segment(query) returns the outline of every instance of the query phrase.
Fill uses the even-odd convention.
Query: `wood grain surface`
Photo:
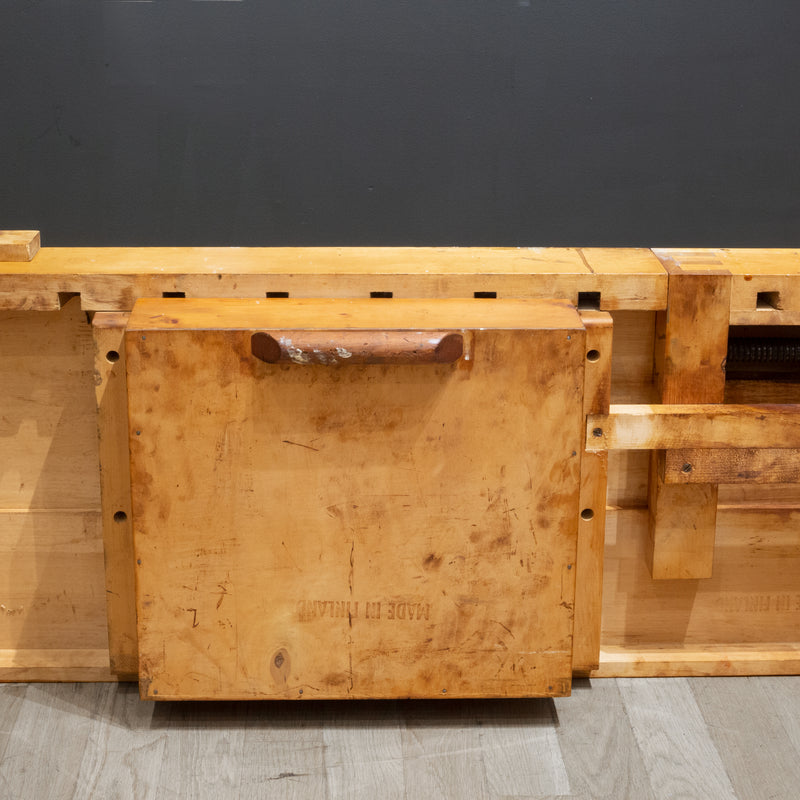
[[[152,315],[153,303],[134,310],[126,337],[142,695],[157,698],[477,696],[563,694],[570,683],[585,348],[579,315],[557,303],[472,301],[442,302],[443,326],[434,302],[414,304],[418,314],[439,330],[459,315],[465,325],[484,320],[486,328],[466,331],[471,355],[449,365],[324,367],[264,364],[250,354],[250,321],[269,313],[256,306],[240,314],[241,302],[222,305],[213,315],[217,327],[197,330],[194,313]],[[297,302],[298,326],[307,318],[324,330],[343,314],[339,304],[322,305]],[[350,325],[372,328],[374,303],[347,304]],[[518,320],[547,320],[552,309],[552,322],[536,330],[511,330]],[[285,300],[276,314],[288,315],[295,304]]]

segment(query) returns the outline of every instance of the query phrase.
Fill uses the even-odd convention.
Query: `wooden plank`
[[[0,649],[46,650],[51,649],[107,649],[102,543],[99,512],[70,510],[0,511]]]
[[[479,704],[474,702],[434,703],[410,701],[402,703],[400,718],[404,724],[401,730],[402,753],[404,772],[404,797],[435,797],[444,800],[459,800],[465,797],[486,797],[488,793],[482,743],[486,742]]]
[[[762,405],[714,404],[642,405],[612,405],[608,415],[590,415],[587,419],[587,449],[594,452],[606,449],[700,449],[741,448],[748,445],[755,448],[795,449],[800,447],[800,404]]]
[[[30,262],[40,249],[40,231],[6,231],[0,230],[0,262]]]
[[[599,669],[591,674],[595,678],[703,677],[781,675],[800,675],[800,645],[764,642],[750,645],[739,643],[687,647],[676,644],[666,644],[662,646],[605,646],[601,649]]]
[[[241,766],[240,797],[257,797],[264,792],[265,785],[273,787],[272,795],[289,800],[326,800],[330,798],[326,765],[328,761],[324,730],[328,710],[320,706],[289,704],[265,704],[256,702],[247,704],[247,716]],[[369,718],[377,725],[387,724],[376,715]],[[159,704],[138,703],[147,706],[162,708]]]
[[[722,402],[724,394],[731,284],[730,274],[710,271],[707,265],[700,274],[693,274],[667,263],[669,275],[667,310],[656,315],[656,347],[654,353],[654,377],[661,402],[667,404]],[[650,514],[647,559],[654,579],[703,578],[711,576],[717,497],[716,486],[670,487],[663,482],[665,451],[661,448],[651,456],[648,495]]]
[[[708,727],[698,707],[687,680],[660,681],[619,679],[617,683],[635,737],[642,755],[654,795],[661,798],[694,797],[721,800],[737,800],[718,752],[709,735]]]
[[[399,715],[395,703],[370,704],[358,717],[336,713],[332,707],[324,717],[323,730],[327,786],[326,798],[385,797],[391,800],[404,800],[407,796],[405,789],[402,738]]]
[[[800,759],[774,709],[779,699],[769,694],[766,686],[760,680],[715,678],[690,681],[692,691],[728,774],[737,797],[788,798],[795,794],[800,783]],[[743,689],[746,693],[747,703],[741,703]]]
[[[581,492],[580,497],[581,519],[578,528],[577,566],[573,658],[573,672],[587,673],[599,665],[602,598],[602,565],[604,541],[608,462],[608,453],[591,453],[584,451],[581,458]],[[586,330],[583,414],[608,411],[610,396],[613,325],[610,314],[599,311],[581,311],[581,320]]]
[[[555,729],[570,784],[570,791],[567,797],[610,798],[617,800],[657,800],[651,789],[644,762],[624,707],[616,681],[577,679],[573,684],[573,693],[570,698],[556,699],[554,713]]]
[[[576,312],[570,329],[563,306],[553,304],[553,324],[534,330],[493,330],[516,314],[517,303],[491,303],[501,323],[487,318],[485,330],[468,331],[474,357],[451,365],[316,367],[266,364],[250,356],[250,334],[241,320],[217,317],[218,331],[177,330],[170,314],[162,314],[162,330],[135,328],[135,321],[150,316],[135,310],[126,336],[131,433],[134,540],[136,551],[141,686],[145,697],[265,697],[517,696],[567,693],[571,679],[575,557],[577,539],[585,334]],[[432,307],[418,302],[418,319],[408,318],[413,330],[427,317],[434,330],[443,328]],[[327,329],[342,312],[334,303],[327,318],[313,314],[314,325]],[[363,301],[364,317],[347,323],[374,326],[371,301]],[[470,301],[476,318],[484,319],[484,301]],[[544,310],[530,308],[524,320],[544,320]],[[383,319],[391,327],[390,302]],[[441,316],[453,313],[445,300]],[[299,304],[300,320],[309,306]]]
[[[169,732],[164,743],[158,778],[156,798],[192,797],[235,798],[248,795],[240,790],[240,783],[245,766],[243,757],[248,709],[246,704],[173,704],[166,714],[166,727]]]
[[[663,309],[666,305],[667,276],[656,260],[645,249],[621,254],[583,253],[573,248],[45,248],[25,270],[11,263],[0,266],[0,308],[58,308],[58,294],[79,292],[84,310],[130,310],[138,297],[160,297],[163,292],[184,292],[187,297],[264,297],[266,292],[287,292],[293,297],[370,297],[371,292],[392,292],[395,298],[445,297],[472,298],[475,292],[495,293],[497,297],[563,298],[576,305],[579,292],[601,293],[603,309]]]
[[[393,330],[408,331],[421,330],[469,329],[514,330],[546,327],[551,330],[572,329],[579,325],[579,318],[573,306],[562,301],[505,300],[500,303],[477,303],[473,300],[453,299],[440,300],[420,299],[412,300],[308,299],[271,302],[248,299],[143,299],[138,302],[130,318],[129,329],[145,335],[150,331],[172,331],[215,330],[224,325],[230,330],[244,331],[294,328],[298,330]]]
[[[743,449],[689,449],[668,451],[665,466],[665,483],[670,484],[709,483],[759,484],[766,483],[800,483],[800,449],[748,448]]]
[[[0,312],[0,465],[0,509],[50,508],[55,509],[100,510],[100,497],[97,465],[96,408],[93,393],[93,345],[90,328],[77,300],[72,300],[59,313],[19,312]]]
[[[550,797],[569,794],[570,784],[553,720],[553,707],[548,703],[532,701],[528,703],[516,703],[508,709],[487,708],[480,718],[480,735],[486,779],[487,796],[491,798],[526,797]]]
[[[93,796],[83,782],[80,767],[86,748],[90,747],[99,726],[97,720],[98,712],[111,693],[106,685],[78,685],[61,692],[32,684],[27,687],[24,707],[16,720],[13,736],[7,745],[3,766],[3,794],[10,798],[68,798]],[[50,745],[42,747],[43,737]],[[32,763],[36,763],[36,769],[29,769]]]
[[[102,514],[109,651],[111,655],[111,670],[122,679],[135,680],[138,676],[138,650],[136,629],[134,556],[131,523],[130,478],[130,461],[128,443],[128,415],[124,344],[124,333],[129,314],[117,312],[99,312],[93,318],[93,329],[95,344],[95,389],[97,400],[97,420],[102,502]]]

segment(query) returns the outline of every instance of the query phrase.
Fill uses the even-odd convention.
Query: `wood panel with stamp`
[[[134,544],[136,557],[140,680],[141,696],[154,699],[553,696],[570,692],[583,418],[585,331],[577,312],[565,302],[532,300],[340,300],[336,301],[139,300],[126,332]],[[348,342],[362,334],[367,351],[377,332],[407,332],[424,357],[416,364],[405,347],[401,361],[347,363],[347,348],[325,350],[329,363],[295,358],[269,363],[253,353],[253,334],[268,333],[290,354],[321,337],[332,343],[338,330]],[[447,362],[424,356],[426,331],[434,351],[446,335],[459,334],[463,351]]]

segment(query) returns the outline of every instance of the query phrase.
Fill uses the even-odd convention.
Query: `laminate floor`
[[[578,680],[571,697],[555,700],[499,701],[228,703],[142,703],[133,684],[12,684],[0,686],[0,799],[120,798],[368,798],[551,798],[608,799],[749,798],[775,800],[800,798],[800,677]]]

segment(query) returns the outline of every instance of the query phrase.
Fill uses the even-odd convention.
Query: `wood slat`
[[[581,519],[578,526],[577,572],[576,583],[575,620],[573,643],[573,671],[580,674],[596,668],[599,663],[602,599],[602,573],[608,464],[608,454],[583,452],[581,463],[581,492],[580,497]],[[581,319],[586,330],[583,414],[606,411],[609,407],[610,395],[613,326],[611,315],[600,311],[581,311]]]
[[[657,259],[646,249],[617,250],[561,248],[45,248],[24,270],[11,263],[0,265],[0,309],[56,309],[62,294],[79,292],[84,310],[131,310],[136,298],[161,296],[163,292],[184,292],[187,297],[264,297],[267,292],[287,292],[293,297],[369,297],[372,292],[392,292],[395,298],[445,297],[472,298],[475,292],[495,293],[497,297],[563,298],[576,305],[580,292],[600,293],[602,309],[663,309],[666,305],[667,276]]]
[[[679,405],[612,405],[608,415],[590,415],[587,419],[587,449],[593,452],[618,449],[645,450],[659,449],[726,448],[741,448],[748,445],[757,448],[800,448],[800,405],[751,405],[683,404]]]
[[[775,449],[747,448],[743,449],[688,449],[667,451],[664,480],[668,484],[685,484],[698,483],[757,484],[800,483],[800,449]]]
[[[95,384],[102,501],[102,519],[105,561],[105,577],[109,648],[112,671],[122,679],[133,680],[138,677],[138,654],[135,607],[135,579],[131,516],[130,462],[128,440],[128,411],[124,343],[124,334],[129,315],[121,312],[99,312],[93,318],[95,348]]]

